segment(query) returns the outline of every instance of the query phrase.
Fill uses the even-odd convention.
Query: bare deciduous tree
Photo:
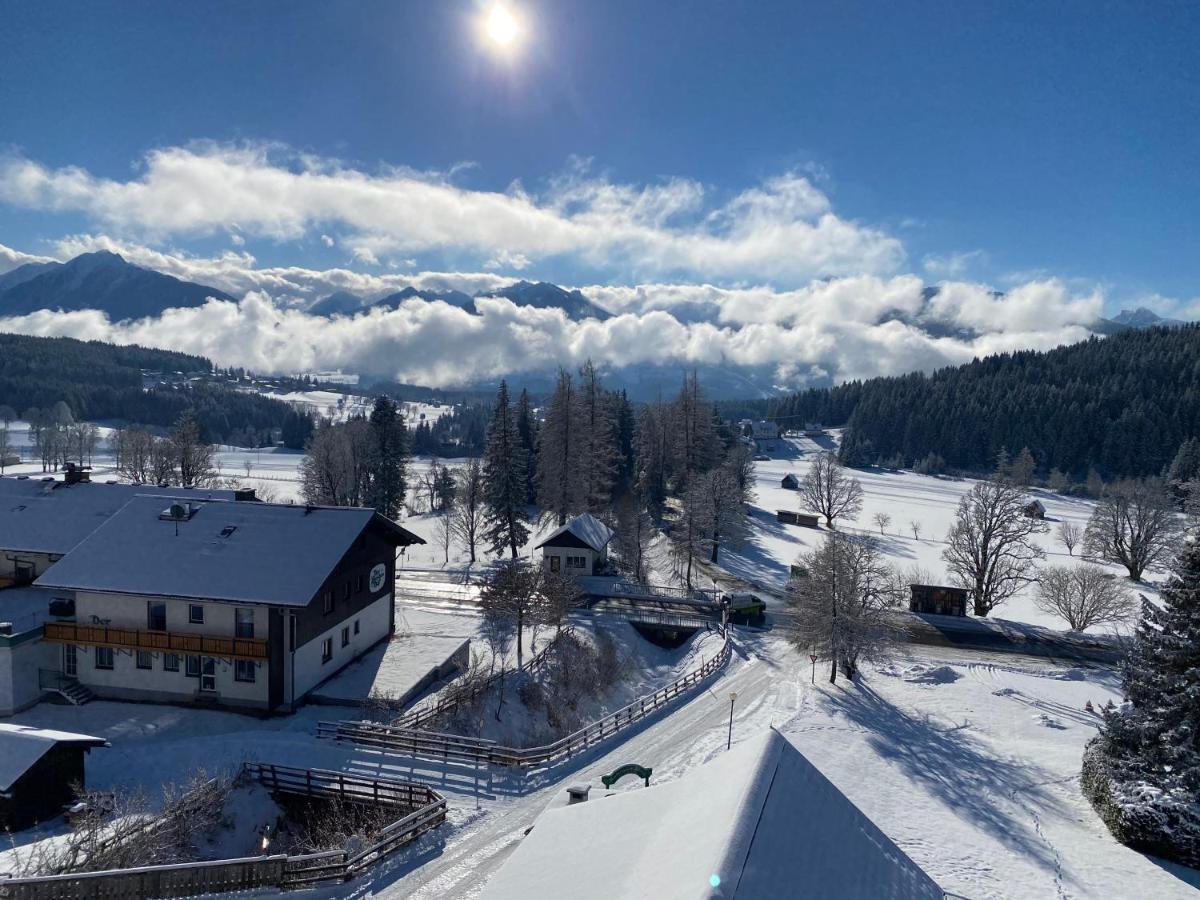
[[[922,529],[922,524],[917,520],[910,520],[909,527],[913,537],[913,539],[919,541]]]
[[[947,538],[948,546],[942,555],[950,572],[961,584],[972,592],[975,616],[985,616],[1035,578],[1034,563],[1044,557],[1044,553],[1031,538],[1047,529],[1040,520],[1023,515],[1025,502],[1022,489],[1007,482],[981,481],[961,499]]]
[[[902,595],[903,581],[884,561],[871,537],[829,533],[819,546],[799,557],[798,564],[806,574],[792,579],[787,586],[786,599],[795,614],[788,638],[803,652],[811,653],[830,662],[830,682],[835,684],[839,668],[846,677],[853,678],[863,660],[885,658],[897,635],[887,618],[886,611],[897,606]]]
[[[836,518],[855,518],[861,510],[863,490],[861,484],[857,479],[847,475],[834,453],[826,451],[816,457],[800,486],[801,502],[807,508],[824,516],[827,526],[832,527]]]
[[[883,535],[887,527],[891,522],[891,515],[881,512],[876,514],[872,517],[874,522],[878,527],[881,535]]]
[[[181,416],[172,431],[169,439],[174,458],[174,467],[178,475],[179,484],[185,487],[207,486],[213,483],[218,477],[213,465],[213,447],[202,440],[199,422],[190,410]]]
[[[1062,618],[1072,631],[1085,631],[1089,626],[1129,621],[1136,615],[1138,607],[1134,598],[1128,589],[1099,565],[1080,565],[1071,567],[1046,567],[1041,571],[1035,604],[1044,612]]]
[[[653,522],[649,513],[638,494],[633,491],[628,491],[621,496],[616,505],[617,525],[616,532],[617,550],[624,567],[637,581],[645,581],[647,573],[647,556],[653,532]]]
[[[1107,485],[1085,529],[1082,547],[1088,555],[1125,566],[1131,580],[1139,581],[1144,571],[1175,551],[1181,536],[1181,524],[1162,480],[1155,478],[1123,480]]]
[[[1074,549],[1081,541],[1083,534],[1083,529],[1075,523],[1070,521],[1063,521],[1059,527],[1057,536],[1059,542],[1067,550],[1069,555],[1073,556]]]
[[[479,459],[471,458],[456,473],[457,488],[455,505],[451,517],[455,534],[469,552],[470,563],[475,563],[478,546],[484,524],[485,502],[482,464]]]
[[[454,521],[451,513],[445,512],[438,517],[436,528],[436,535],[438,543],[443,550],[443,566],[448,565],[449,559],[449,552],[455,534]]]

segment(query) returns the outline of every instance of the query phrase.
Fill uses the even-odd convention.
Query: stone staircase
[[[96,699],[96,695],[76,679],[58,672],[47,670],[41,670],[39,674],[40,687],[46,691],[57,694],[65,699],[72,705],[82,706]]]

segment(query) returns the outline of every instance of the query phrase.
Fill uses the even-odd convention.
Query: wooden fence
[[[243,771],[273,792],[386,806],[406,812],[379,832],[371,845],[353,854],[345,850],[299,855],[278,855],[0,880],[0,898],[15,900],[138,900],[145,897],[172,898],[268,888],[297,888],[352,879],[379,860],[446,821],[446,800],[426,785],[335,772],[247,762]]]
[[[505,670],[494,674],[469,691],[452,691],[450,696],[436,700],[428,705],[410,711],[392,720],[389,727],[405,729],[416,729],[432,721],[437,720],[446,713],[487,690],[515,671],[536,672],[544,666],[547,658],[561,634],[570,632],[570,626],[564,626],[556,636],[540,651],[536,654],[519,670]]]
[[[364,722],[319,722],[317,728],[318,737],[348,742],[392,753],[445,760],[465,761],[478,765],[486,764],[526,769],[566,759],[602,742],[658,710],[672,703],[727,664],[732,653],[727,634],[720,652],[681,678],[562,738],[544,746],[531,748],[510,748],[481,739],[423,731],[417,729]]]

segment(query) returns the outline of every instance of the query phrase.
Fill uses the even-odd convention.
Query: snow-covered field
[[[925,476],[913,473],[867,469],[848,472],[862,483],[864,494],[863,509],[855,521],[837,523],[840,530],[860,530],[874,535],[888,560],[903,570],[920,567],[937,583],[948,584],[945,564],[941,557],[959,499],[973,488],[975,480]],[[772,460],[756,462],[756,500],[752,508],[750,538],[743,547],[722,550],[720,566],[741,578],[769,587],[783,587],[790,567],[800,553],[815,547],[827,533],[822,522],[820,530],[776,522],[776,509],[799,510],[801,501],[799,492],[782,488],[781,480],[789,472],[802,480],[816,454],[833,446],[830,440],[819,446],[807,437],[781,442],[788,450],[772,454]],[[1067,565],[1077,563],[1056,539],[1059,524],[1068,520],[1084,528],[1095,504],[1090,500],[1066,497],[1041,489],[1031,489],[1030,495],[1045,504],[1047,532],[1035,538],[1046,553],[1044,565]],[[1034,591],[1031,585],[993,613],[998,618],[1062,629],[1064,622],[1037,609],[1034,603]],[[882,512],[892,520],[881,535],[873,516]],[[1149,572],[1147,578],[1155,580],[1165,577],[1162,572]],[[912,521],[919,523],[919,539],[911,530]],[[1144,585],[1139,590],[1153,594],[1153,589]],[[1109,567],[1114,573],[1125,573],[1120,567]]]

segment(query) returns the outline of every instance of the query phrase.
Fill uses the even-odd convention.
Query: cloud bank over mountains
[[[200,307],[168,310],[154,317],[116,323],[97,310],[65,312],[46,310],[0,320],[0,330],[169,347],[208,356],[221,365],[242,365],[268,373],[340,368],[434,386],[459,386],[515,373],[541,372],[556,365],[575,366],[590,358],[610,366],[727,366],[769,369],[774,384],[792,386],[930,368],[967,361],[973,356],[1026,347],[1045,348],[1084,338],[1103,307],[1100,295],[1077,296],[1054,280],[1027,284],[999,297],[981,285],[947,282],[933,297],[918,277],[864,275],[819,281],[793,291],[675,283],[581,287],[586,297],[614,314],[610,319],[575,321],[560,309],[536,309],[501,298],[479,297],[474,315],[442,301],[410,298],[395,309],[376,308],[350,316],[322,317],[305,312],[309,302],[336,288],[369,297],[415,286],[423,290],[490,291],[515,281],[492,273],[427,273],[376,276],[338,269],[256,268],[247,253],[230,253],[206,260],[96,238],[73,238],[63,243],[64,254],[101,247],[120,251],[129,261],[225,290],[241,299],[235,302],[212,299]]]
[[[926,275],[943,278],[932,291],[921,277],[906,273],[903,242],[884,230],[841,217],[812,177],[790,170],[720,199],[698,182],[678,177],[647,185],[617,184],[578,161],[534,192],[516,183],[501,192],[463,187],[461,171],[427,172],[391,167],[372,171],[266,144],[198,144],[153,150],[127,180],[102,177],[76,167],[53,168],[19,155],[0,156],[0,205],[84,218],[96,231],[59,238],[50,257],[0,247],[0,274],[22,264],[107,249],[131,263],[224,291],[236,298],[117,323],[98,310],[37,312],[0,318],[0,330],[147,344],[204,354],[218,363],[276,373],[338,368],[435,386],[454,386],[593,360],[612,366],[751,366],[781,388],[940,367],[1008,349],[1051,347],[1083,339],[1103,313],[1103,294],[1053,278],[1036,277],[999,293],[964,278],[974,253],[923,259]],[[573,286],[613,317],[578,321],[557,309],[536,309],[501,298],[479,298],[475,316],[449,303],[412,297],[398,307],[325,318],[305,312],[320,298],[342,291],[370,301],[404,290],[485,294],[537,275],[540,266],[555,259],[592,276]],[[292,249],[294,258],[341,251],[347,267],[261,266],[247,243],[257,241]],[[421,271],[416,260],[434,254],[462,265]],[[231,245],[206,255],[179,248],[215,240]]]
[[[711,197],[701,183],[680,177],[640,186],[612,182],[578,161],[535,193],[516,182],[503,192],[464,188],[454,182],[457,172],[422,172],[390,166],[373,172],[270,144],[198,144],[154,150],[143,159],[140,174],[123,181],[96,176],[76,166],[51,168],[19,155],[0,159],[0,202],[31,210],[81,213],[114,233],[153,241],[231,233],[281,241],[296,240],[314,232],[330,237],[363,263],[432,251],[474,255],[481,269],[489,263],[524,268],[537,261],[565,257],[618,277],[639,278],[685,274],[717,279],[754,278],[798,282],[818,277],[893,271],[906,257],[899,241],[881,230],[838,217],[827,196],[803,174],[784,171],[723,201]]]

